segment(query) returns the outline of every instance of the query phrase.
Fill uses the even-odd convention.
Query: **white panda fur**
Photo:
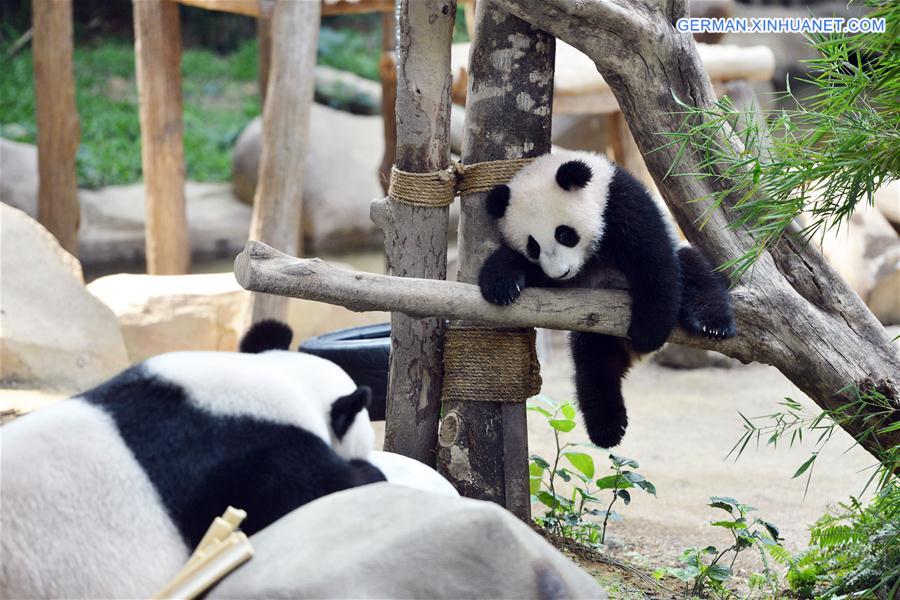
[[[414,459],[395,453],[374,450],[369,454],[368,461],[380,470],[385,476],[389,483],[403,486],[450,497],[458,497],[459,494],[449,481],[432,468]]]

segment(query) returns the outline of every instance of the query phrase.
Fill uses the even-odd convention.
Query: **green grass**
[[[132,45],[120,40],[96,45],[78,46],[75,51],[76,102],[81,126],[81,142],[77,157],[78,184],[86,187],[135,182],[141,179],[140,133]],[[188,179],[204,181],[223,181],[230,177],[230,151],[236,137],[251,118],[260,112],[256,81],[256,41],[249,41],[229,56],[220,56],[204,49],[185,50],[182,60],[185,128],[184,143]],[[31,52],[23,51],[11,59],[3,59],[0,80],[0,136],[33,144],[36,140],[33,79]]]
[[[127,40],[106,38],[89,43],[77,43],[75,53],[76,102],[81,126],[81,141],[77,157],[78,183],[84,188],[141,181],[140,131],[136,89],[133,45]],[[257,83],[257,44],[255,39],[241,43],[234,52],[224,56],[203,48],[184,50],[182,60],[182,74],[184,101],[184,142],[187,177],[196,181],[225,181],[230,178],[232,145],[248,121],[261,112]],[[0,44],[0,136],[22,142],[36,143],[35,108],[32,63],[30,46],[11,58],[7,57],[8,44],[19,36],[14,31],[5,31],[8,42]],[[354,27],[321,27],[317,63],[378,80],[381,42],[380,21],[376,18],[369,22],[357,21]],[[457,20],[459,39],[466,37],[460,11]]]

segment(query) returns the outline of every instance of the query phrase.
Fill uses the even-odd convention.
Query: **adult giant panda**
[[[703,254],[688,245],[680,247],[670,223],[642,185],[625,171],[598,154],[583,152],[562,152],[541,156],[519,171],[508,184],[490,190],[485,205],[490,216],[497,220],[503,243],[485,262],[479,274],[480,290],[487,301],[503,305],[515,302],[524,286],[597,287],[603,267],[614,266],[628,279],[632,297],[632,315],[627,339],[593,333],[571,332],[570,346],[574,364],[577,399],[591,440],[604,448],[619,444],[628,422],[620,383],[630,367],[634,353],[648,353],[661,347],[677,323],[690,333],[715,338],[727,338],[736,335],[726,278],[713,270]]]
[[[367,461],[374,437],[366,410],[370,391],[356,388],[349,376],[333,363],[314,356],[286,351],[292,334],[284,325],[264,323],[251,330],[240,345],[244,353],[182,352],[159,355],[133,367],[92,390],[16,420],[0,429],[2,579],[0,598],[53,597],[147,597],[160,589],[182,566],[214,518],[231,505],[248,511],[241,529],[251,535],[292,510],[326,494],[386,478]]]

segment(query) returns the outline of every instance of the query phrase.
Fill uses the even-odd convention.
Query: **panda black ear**
[[[371,389],[367,386],[360,386],[355,391],[348,395],[340,397],[332,404],[330,416],[332,430],[338,439],[342,439],[354,421],[357,414],[364,409],[368,408],[371,402]]]
[[[572,160],[564,163],[558,168],[556,176],[556,181],[563,189],[567,191],[578,188],[584,188],[590,181],[592,177],[592,170],[584,161],[578,160]]]
[[[263,320],[252,325],[242,338],[239,345],[239,351],[243,353],[259,353],[271,350],[288,350],[293,337],[293,330],[286,324],[276,320]]]
[[[510,194],[510,188],[506,185],[498,185],[489,192],[486,201],[486,206],[488,214],[495,219],[503,217],[509,204]]]

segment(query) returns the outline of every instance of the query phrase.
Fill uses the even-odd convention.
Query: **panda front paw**
[[[524,286],[524,277],[514,279],[502,278],[489,281],[480,281],[480,287],[482,295],[488,302],[498,305],[509,305],[516,301],[519,297]]]

